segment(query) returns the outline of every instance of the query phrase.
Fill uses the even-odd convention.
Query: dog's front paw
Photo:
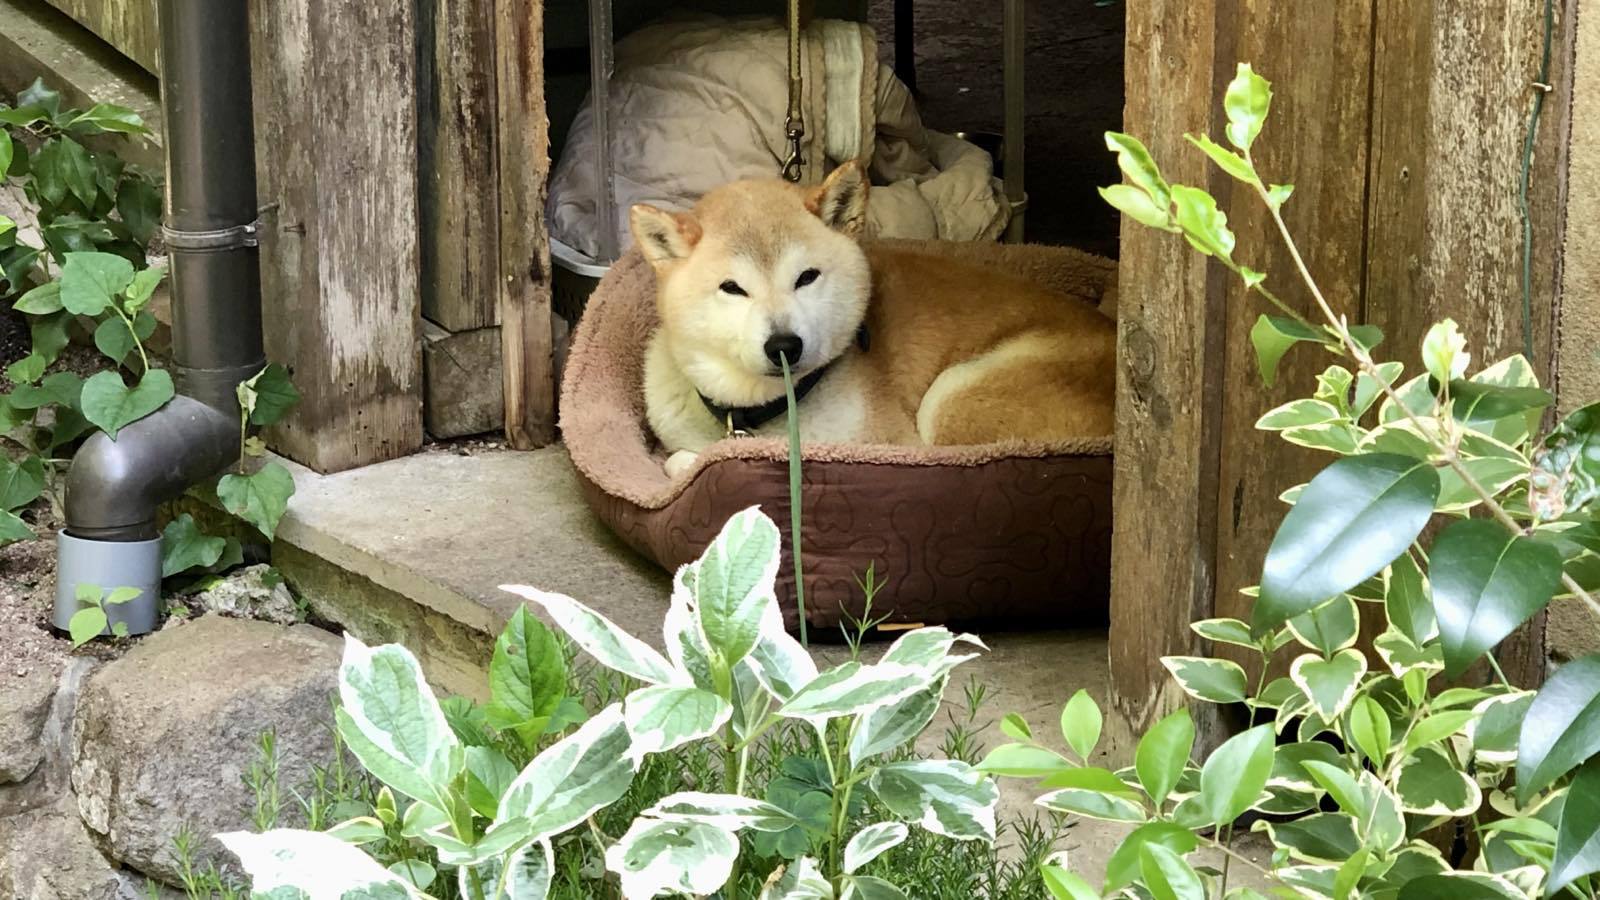
[[[683,450],[674,453],[666,460],[665,469],[670,478],[676,479],[690,470],[693,466],[698,456],[695,452]]]

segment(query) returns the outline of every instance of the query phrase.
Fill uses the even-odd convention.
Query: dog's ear
[[[692,214],[668,212],[647,204],[636,204],[630,210],[630,229],[644,256],[655,266],[687,257],[702,237],[702,227]]]
[[[807,195],[805,206],[831,228],[853,236],[861,234],[866,226],[866,208],[869,184],[865,169],[858,160],[851,160],[836,168],[823,183]]]

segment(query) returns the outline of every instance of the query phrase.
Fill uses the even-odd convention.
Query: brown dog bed
[[[857,579],[872,565],[882,586],[873,612],[903,623],[983,622],[1056,626],[1100,624],[1106,620],[1110,564],[1112,462],[1110,437],[1047,445],[1014,443],[972,447],[822,445],[805,448],[801,507],[807,620],[812,628],[831,627],[863,610]],[[663,470],[664,456],[645,425],[641,380],[646,343],[656,324],[654,273],[635,250],[614,265],[589,299],[566,364],[560,401],[561,431],[595,512],[631,546],[670,571],[696,558],[731,515],[753,504],[761,507],[786,533],[778,590],[790,626],[797,624],[788,534],[790,518],[787,446],[781,439],[733,438],[708,447],[685,478],[673,482]],[[1116,264],[1069,248],[966,243],[896,242],[906,247],[995,267],[1114,312]]]

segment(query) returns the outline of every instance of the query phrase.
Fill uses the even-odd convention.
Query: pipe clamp
[[[174,229],[163,223],[161,231],[166,247],[171,250],[202,252],[231,250],[257,247],[259,243],[260,219],[251,223],[224,229],[201,231],[187,231]]]

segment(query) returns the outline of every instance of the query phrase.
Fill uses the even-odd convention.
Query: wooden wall
[[[150,73],[158,72],[159,36],[156,0],[44,0],[50,5],[60,10],[75,20]]]
[[[1521,153],[1542,36],[1542,4],[1481,0],[1382,0],[1312,4],[1243,0],[1128,0],[1126,130],[1146,141],[1173,181],[1205,185],[1218,197],[1240,239],[1235,258],[1271,274],[1270,287],[1304,309],[1311,304],[1259,204],[1183,141],[1184,132],[1222,134],[1221,92],[1242,60],[1274,82],[1274,109],[1256,151],[1264,177],[1298,185],[1284,213],[1329,301],[1353,319],[1379,324],[1388,336],[1382,352],[1414,368],[1426,326],[1447,313],[1460,322],[1479,361],[1521,351],[1521,219],[1516,202]],[[1263,307],[1233,277],[1174,238],[1125,221],[1123,229],[1111,667],[1115,712],[1112,732],[1124,741],[1183,701],[1160,665],[1161,655],[1212,652],[1186,626],[1197,617],[1245,613],[1240,588],[1258,582],[1263,554],[1285,510],[1277,494],[1315,473],[1329,458],[1252,429],[1262,411],[1308,391],[1329,358],[1307,349],[1291,352],[1273,389],[1261,386],[1247,332]],[[1549,375],[1561,217],[1556,214],[1570,89],[1558,76],[1544,114],[1535,166],[1534,340],[1536,365]],[[1532,684],[1542,675],[1542,624],[1514,637],[1501,658],[1513,678]],[[1564,15],[1556,36],[1558,67],[1566,67],[1569,31]],[[1201,724],[1214,740],[1226,725],[1213,720]]]

